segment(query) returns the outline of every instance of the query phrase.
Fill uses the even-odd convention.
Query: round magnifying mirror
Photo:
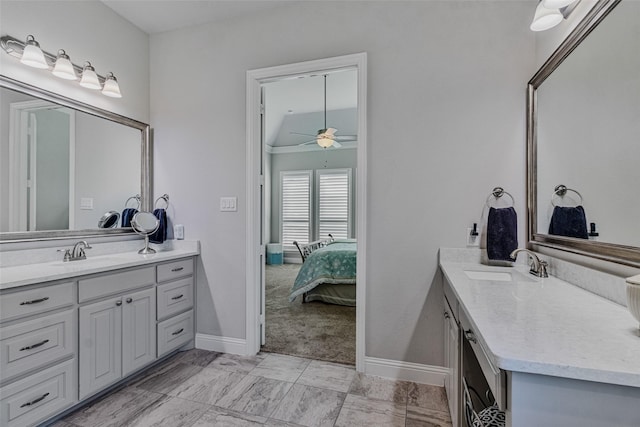
[[[101,217],[98,222],[98,228],[115,228],[119,221],[120,213],[116,211],[109,211],[105,213]]]
[[[159,228],[160,222],[151,212],[138,212],[133,217],[131,221],[131,226],[136,233],[145,237],[145,247],[137,253],[146,254],[155,253],[156,251],[149,247],[149,235],[154,233]]]

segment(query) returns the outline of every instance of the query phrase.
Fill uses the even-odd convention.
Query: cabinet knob
[[[126,299],[126,303],[131,303],[133,301],[132,298],[130,298],[130,297]]]
[[[116,306],[120,306],[122,305],[122,301],[121,300],[117,300],[119,301],[116,301]]]

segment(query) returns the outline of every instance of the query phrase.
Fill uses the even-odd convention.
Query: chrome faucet
[[[86,259],[85,249],[90,249],[92,248],[87,242],[83,240],[76,243],[73,248],[71,252],[71,257],[70,261],[78,260],[82,260]]]
[[[86,259],[85,250],[93,248],[84,240],[76,243],[72,249],[67,248],[65,249],[58,249],[58,252],[64,252],[63,262],[82,260]]]
[[[531,262],[530,274],[534,275],[538,277],[545,278],[550,277],[548,276],[547,267],[548,265],[546,261],[540,260],[536,254],[528,249],[521,248],[513,251],[510,255],[512,259],[516,260],[518,252],[526,252],[530,256]]]

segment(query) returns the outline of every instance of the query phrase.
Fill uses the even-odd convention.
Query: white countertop
[[[5,267],[0,268],[0,290],[4,290],[27,285],[69,278],[119,269],[139,266],[186,257],[199,255],[199,245],[197,244],[165,250],[158,250],[155,254],[141,255],[134,251],[115,253],[93,256],[88,251],[86,260],[63,262],[62,260]]]
[[[440,265],[460,304],[460,309],[465,311],[493,363],[502,370],[539,374],[636,387],[640,387],[640,336],[638,324],[626,308],[554,277],[540,279],[528,274],[528,267],[490,267],[475,263],[442,262]],[[464,270],[483,270],[512,271],[517,280],[509,282],[469,279]]]

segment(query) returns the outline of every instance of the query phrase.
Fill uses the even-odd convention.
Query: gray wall
[[[521,239],[524,243],[525,209],[525,86],[534,69],[535,35],[528,29],[536,2],[468,1],[391,2],[299,2],[260,14],[151,36],[151,114],[155,132],[155,186],[169,192],[176,207],[175,221],[185,225],[187,238],[201,239],[202,253],[198,274],[198,333],[237,338],[245,338],[246,182],[246,70],[360,52],[368,52],[368,207],[366,356],[436,365],[443,364],[442,298],[436,258],[439,246],[464,246],[466,227],[479,220],[484,203],[493,186],[502,185],[516,198]],[[219,197],[238,195],[238,213],[219,212]],[[192,51],[200,51],[198,66],[189,68],[189,78],[175,85],[175,75],[183,75],[185,64],[192,64]],[[309,22],[323,22],[323,31],[310,31]]]
[[[270,230],[271,242],[280,242],[280,212],[281,208],[280,191],[280,174],[282,171],[303,170],[313,170],[313,181],[315,178],[315,171],[323,169],[326,161],[326,169],[352,168],[351,187],[351,203],[352,207],[351,216],[351,237],[355,237],[356,224],[355,217],[356,166],[357,150],[352,149],[318,151],[295,153],[271,154],[271,195],[270,199],[271,207],[271,213]],[[315,180],[311,184],[315,187]]]

